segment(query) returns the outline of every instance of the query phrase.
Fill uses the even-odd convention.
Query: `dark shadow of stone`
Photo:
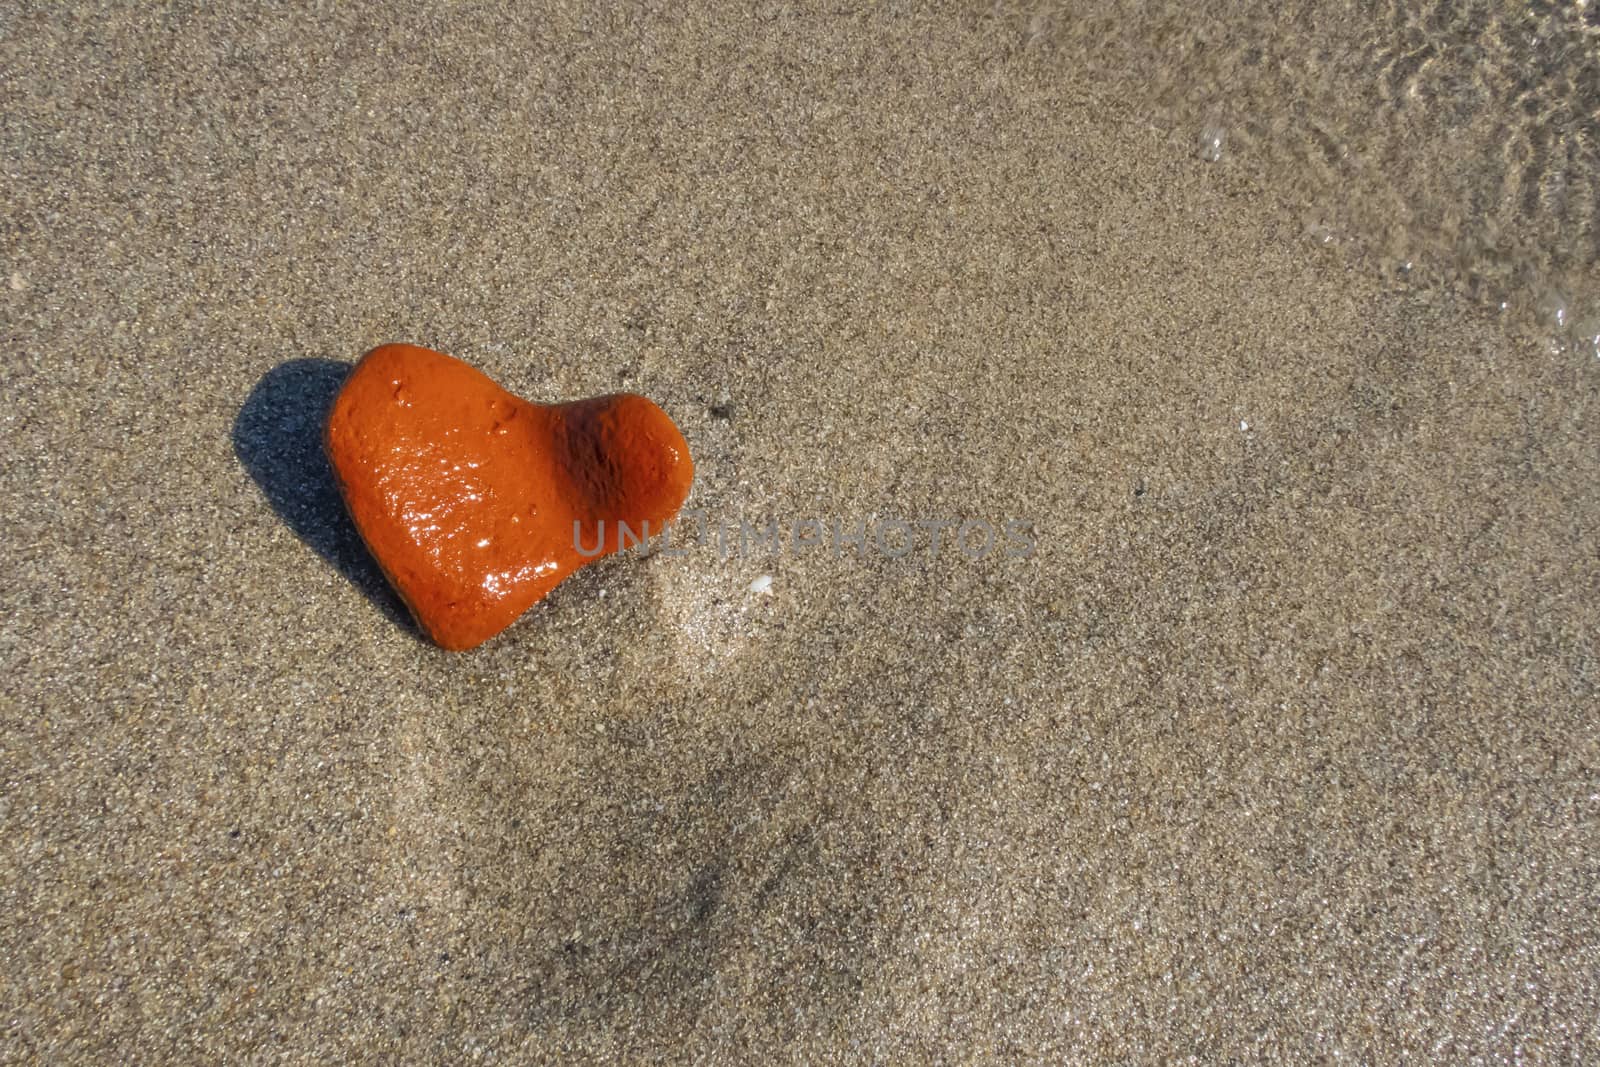
[[[404,605],[385,578],[360,537],[346,511],[323,448],[322,435],[329,410],[352,365],[331,360],[299,359],[274,367],[254,387],[235,420],[232,437],[235,454],[277,514],[297,536],[348,579],[388,617],[420,639],[420,633]]]

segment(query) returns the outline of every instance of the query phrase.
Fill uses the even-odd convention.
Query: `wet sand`
[[[1168,128],[1005,20],[959,9],[802,17],[757,3],[687,18],[531,12],[482,4],[422,17],[355,3],[328,15],[117,14],[88,7],[9,15],[0,42],[5,440],[0,765],[0,1058],[11,1061],[958,1062],[1587,1059],[1600,1052],[1599,362],[1507,332],[1476,305],[1435,291],[1391,291],[1348,254],[1306,239],[1304,211],[1243,154],[1200,159],[1194,130]],[[531,400],[638,390],[675,415],[696,454],[695,505],[713,522],[1023,520],[1037,533],[1031,557],[876,546],[620,556],[584,571],[481,651],[447,655],[418,639],[339,511],[315,437],[346,365],[392,339],[452,352]]]

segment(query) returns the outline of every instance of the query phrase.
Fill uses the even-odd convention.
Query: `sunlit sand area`
[[[1591,1061],[1600,1055],[1600,401],[1595,14],[1580,4],[1313,4],[559,5],[307,5],[296,11],[37,4],[0,16],[4,505],[0,615],[0,1059],[12,1062],[982,1063]],[[474,651],[447,653],[424,638],[351,525],[321,449],[328,408],[360,355],[397,340],[452,354],[531,402],[640,392],[672,417],[695,459],[682,538],[591,563]]]

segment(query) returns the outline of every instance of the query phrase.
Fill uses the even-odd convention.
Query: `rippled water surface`
[[[1154,120],[1192,132],[1200,157],[1257,168],[1304,208],[1305,234],[1313,241],[1344,245],[1358,260],[1401,285],[1449,288],[1471,296],[1563,344],[1594,351],[1600,321],[1600,2],[1493,2],[1489,0],[1232,0],[1200,4],[1125,0],[1099,3],[1046,1],[997,4],[990,14],[1005,21],[1022,48],[1040,50],[1149,106]]]

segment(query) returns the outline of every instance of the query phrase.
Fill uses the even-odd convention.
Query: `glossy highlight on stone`
[[[411,344],[389,344],[372,350],[358,363],[333,403],[324,444],[347,508],[361,536],[423,630],[446,650],[469,649],[495,636],[575,570],[618,549],[622,527],[655,535],[676,515],[687,496],[694,473],[688,446],[676,425],[655,403],[641,396],[622,393],[549,406],[522,400],[461,360]]]

